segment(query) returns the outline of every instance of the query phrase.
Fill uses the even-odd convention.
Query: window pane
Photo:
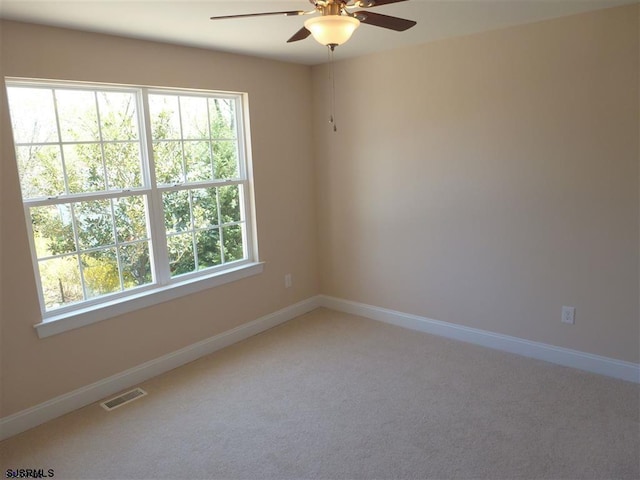
[[[217,201],[215,187],[210,189],[196,189],[192,191],[193,217],[195,229],[199,229],[211,227],[219,224],[218,220]]]
[[[208,114],[207,99],[203,97],[188,97],[180,96],[180,109],[182,120],[182,130],[184,139],[209,139],[210,137],[208,122]]]
[[[102,153],[100,144],[96,143],[89,143],[87,144],[65,145],[63,151],[69,189],[69,193],[82,193],[96,191],[103,191],[106,189],[102,159]]]
[[[55,196],[65,192],[65,188],[60,149],[59,145],[51,146],[41,146],[36,145],[25,147],[17,147],[16,152],[22,192],[23,198],[31,198],[47,196]]]
[[[178,97],[173,95],[149,95],[149,104],[152,134],[154,140],[166,139],[178,139],[182,138],[180,124]]]
[[[104,155],[107,171],[107,177],[109,189],[125,189],[138,187],[142,186],[141,156],[138,143],[128,142],[123,143],[108,143],[104,144]]]
[[[55,94],[59,120],[61,137],[63,141],[99,141],[100,139],[98,124],[98,119],[95,96],[94,92],[78,90],[56,90]]]
[[[146,212],[144,200],[142,196],[132,196],[130,197],[123,197],[113,200],[114,214],[117,237],[117,241],[121,243],[144,239],[148,238],[146,219]]]
[[[188,195],[188,191],[172,191],[163,194],[163,204],[164,210],[165,226],[167,233],[179,232],[191,229],[191,215]]]
[[[158,184],[174,184],[184,182],[184,173],[182,151],[182,141],[176,141],[164,142],[154,142],[153,147],[153,152],[155,164],[156,180]]]
[[[221,223],[228,223],[241,221],[240,206],[240,193],[238,185],[234,185],[230,186],[219,187],[219,195],[221,218]]]
[[[124,288],[127,289],[152,283],[152,278],[151,263],[149,251],[149,242],[138,242],[136,243],[120,247],[119,252],[124,284]]]
[[[39,88],[7,87],[7,92],[15,143],[35,143],[58,142],[58,136],[52,89]]]
[[[112,245],[115,244],[113,229],[113,222],[111,212],[111,205],[109,200],[98,200],[73,204],[78,229],[79,247],[84,250]]]
[[[98,92],[98,101],[101,131],[103,140],[134,140],[138,138],[138,121],[136,109],[136,97],[134,93],[111,92]]]
[[[32,229],[33,256],[40,273],[41,298],[47,311],[75,302],[82,303],[89,299],[134,289],[180,275],[192,273],[244,258],[247,243],[246,216],[243,193],[246,170],[238,133],[241,129],[238,97],[233,95],[170,90],[148,95],[144,88],[43,82],[35,89],[33,81],[6,80],[21,188]],[[143,142],[142,120],[150,118],[150,143]],[[154,245],[166,246],[168,258],[160,259]],[[149,112],[141,112],[144,105],[149,105]],[[151,225],[155,219],[165,225]],[[152,233],[167,237],[152,238]],[[156,272],[168,266],[170,271]]]
[[[236,178],[239,176],[238,167],[238,160],[237,145],[236,141],[215,141],[213,144],[213,149],[215,168],[215,174],[218,179],[227,179]]]
[[[235,104],[235,99],[210,98],[209,103],[210,119],[212,132],[211,137],[215,139],[233,139],[237,138],[236,131]]]
[[[168,247],[170,267],[170,273],[172,277],[178,275],[191,272],[195,270],[195,264],[193,246],[193,237],[191,233],[170,236],[168,239]]]
[[[211,158],[211,151],[210,142],[184,142],[184,153],[187,171],[187,182],[204,181],[213,179],[213,174]]]
[[[225,262],[229,262],[237,260],[243,259],[244,255],[242,239],[242,229],[240,225],[235,225],[223,228],[224,250],[224,258]]]
[[[222,263],[220,249],[220,237],[219,228],[202,231],[196,233],[196,242],[198,258],[198,269],[202,269],[218,265]]]
[[[121,290],[115,247],[110,249],[100,250],[81,255],[83,277],[85,284],[87,297],[90,298],[116,292]]]
[[[41,261],[38,263],[43,293],[45,308],[48,310],[83,300],[83,295],[78,262],[76,255],[67,256]]]
[[[70,205],[62,204],[55,206],[34,207],[30,209],[30,213],[37,259],[38,258],[75,252],[76,248],[73,231]]]

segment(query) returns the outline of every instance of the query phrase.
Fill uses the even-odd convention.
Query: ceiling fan
[[[309,0],[315,9],[307,11],[299,10],[243,14],[211,17],[212,20],[275,15],[296,16],[318,13],[322,14],[304,21],[304,26],[288,39],[288,43],[299,41],[305,39],[311,35],[321,44],[327,46],[332,50],[338,45],[345,43],[359,25],[363,23],[396,31],[404,31],[414,26],[417,22],[396,17],[375,13],[367,10],[373,7],[400,2],[408,0]],[[353,11],[360,8],[365,10]]]

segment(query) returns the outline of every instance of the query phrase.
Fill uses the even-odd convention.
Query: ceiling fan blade
[[[308,12],[304,11],[281,11],[277,12],[269,12],[259,13],[245,14],[222,16],[218,16],[210,17],[211,20],[224,19],[242,18],[249,17],[266,16],[271,15],[278,15],[293,16],[302,15]]]
[[[306,39],[311,33],[307,28],[303,27],[295,33],[292,37],[287,40],[287,44],[288,43],[294,42]]]
[[[352,15],[363,23],[397,31],[404,31],[416,25],[417,21],[408,20],[397,17],[379,14],[367,11],[358,11]]]
[[[406,0],[359,0],[356,4],[355,6],[358,6],[362,8],[370,8],[387,4],[397,3],[399,2],[408,1]]]

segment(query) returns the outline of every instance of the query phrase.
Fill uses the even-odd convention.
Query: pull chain
[[[331,109],[329,122],[333,125],[333,131],[337,133],[337,126],[335,118],[336,101],[335,100],[336,96],[335,89],[335,83],[334,60],[334,51],[335,45],[328,45],[328,53],[330,65],[330,69],[331,93]]]

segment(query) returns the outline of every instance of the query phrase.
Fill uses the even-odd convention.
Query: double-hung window
[[[42,82],[7,78],[7,91],[20,181],[44,323],[144,298],[143,305],[162,300],[162,292],[217,278],[218,283],[256,265],[256,240],[252,225],[250,167],[244,118],[245,98],[240,94],[88,84]],[[148,299],[159,293],[157,300]]]

